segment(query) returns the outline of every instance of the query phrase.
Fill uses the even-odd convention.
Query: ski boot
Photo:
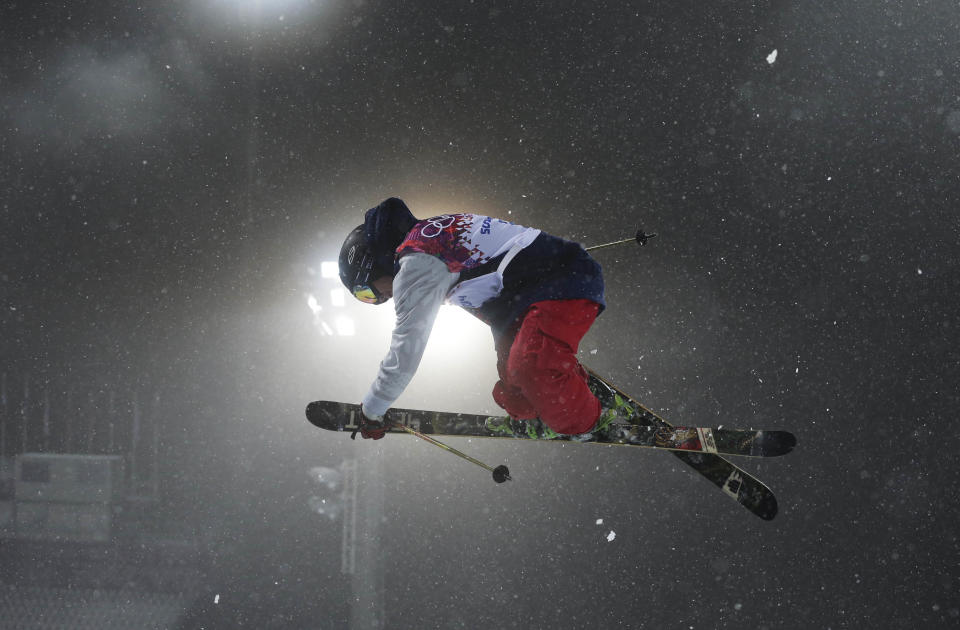
[[[630,430],[634,423],[638,410],[615,391],[598,381],[593,381],[589,384],[591,390],[601,403],[601,412],[595,425],[587,432],[574,437],[578,441],[601,441],[615,443],[622,443],[628,441]]]
[[[495,434],[506,435],[521,439],[536,439],[543,440],[556,439],[559,435],[539,419],[516,419],[509,417],[488,417],[485,422],[486,428]]]

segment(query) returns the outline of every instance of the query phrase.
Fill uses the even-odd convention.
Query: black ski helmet
[[[339,274],[341,281],[351,294],[359,300],[371,304],[382,304],[389,299],[377,291],[373,285],[374,280],[387,273],[376,268],[376,258],[369,245],[365,233],[365,225],[361,224],[350,232],[343,243],[339,257]]]

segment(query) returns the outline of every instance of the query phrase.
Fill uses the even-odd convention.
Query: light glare
[[[321,278],[337,278],[339,274],[338,263],[335,261],[323,261],[321,264]]]
[[[355,328],[354,321],[347,317],[339,317],[336,321],[336,331],[339,336],[355,336]]]

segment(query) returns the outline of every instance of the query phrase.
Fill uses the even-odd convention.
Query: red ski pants
[[[594,426],[601,410],[600,403],[587,386],[587,374],[576,358],[579,343],[599,314],[599,304],[585,299],[543,301],[533,304],[525,314],[514,336],[506,335],[497,344],[499,382],[494,386],[493,395],[495,401],[513,417],[519,419],[539,418],[556,433],[575,434],[587,432]]]

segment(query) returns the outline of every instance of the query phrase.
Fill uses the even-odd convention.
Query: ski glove
[[[390,424],[388,414],[371,418],[366,415],[361,404],[360,415],[360,421],[357,428],[351,435],[351,439],[355,439],[357,433],[359,432],[364,439],[371,439],[378,440],[384,437]]]

